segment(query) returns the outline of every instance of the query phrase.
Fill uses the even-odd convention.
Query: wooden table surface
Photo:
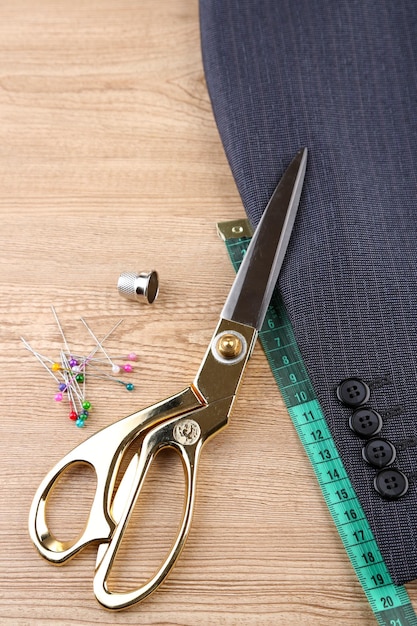
[[[95,547],[88,548],[64,567],[56,568],[39,557],[27,534],[27,517],[33,495],[44,474],[70,449],[109,423],[186,387],[193,379],[233,279],[233,270],[215,228],[216,221],[243,217],[244,213],[218,136],[205,83],[200,50],[197,0],[17,0],[0,2],[0,256],[1,296],[0,355],[2,367],[1,410],[0,623],[15,626],[117,624],[206,626],[319,625],[341,626],[376,623],[333,525],[308,462],[279,395],[260,346],[255,350],[228,429],[207,445],[203,453],[192,533],[176,567],[162,588],[142,604],[124,612],[110,613],[99,606],[92,593]],[[79,429],[67,418],[68,407],[54,401],[55,382],[23,346],[21,335],[40,353],[56,361],[63,343],[50,310],[54,305],[71,349],[86,355],[95,344],[79,320],[83,316],[97,335],[103,337],[119,319],[125,320],[106,344],[110,356],[136,351],[140,357],[130,378],[137,388],[131,393],[110,380],[90,379],[86,394],[94,406],[85,429]],[[112,586],[121,590],[145,579],[170,544],[181,506],[181,469],[175,458],[160,458],[152,471],[112,575]],[[49,520],[58,537],[67,538],[82,527],[94,483],[84,472],[74,472],[54,498]],[[121,271],[159,270],[161,295],[151,307],[121,299],[115,286]],[[417,605],[417,585],[407,586]]]

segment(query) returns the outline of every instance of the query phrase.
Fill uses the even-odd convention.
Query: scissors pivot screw
[[[243,344],[240,338],[237,334],[227,333],[221,335],[218,339],[217,343],[216,348],[220,356],[226,359],[233,359],[239,356],[242,352],[243,348]]]
[[[242,342],[237,335],[228,334],[221,336],[217,343],[217,349],[220,355],[227,359],[233,359],[238,356],[242,351]]]
[[[193,445],[199,438],[201,434],[201,430],[199,424],[194,420],[185,418],[176,424],[173,430],[173,435],[175,440],[179,443],[183,445]]]

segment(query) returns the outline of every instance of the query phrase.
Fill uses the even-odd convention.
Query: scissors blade
[[[303,148],[296,155],[284,174],[274,191],[253,236],[222,311],[222,318],[248,325],[260,330],[281,269],[290,238],[299,204],[306,169],[307,157],[307,149]]]

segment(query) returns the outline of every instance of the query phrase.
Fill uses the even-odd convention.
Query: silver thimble
[[[127,299],[142,302],[153,303],[157,297],[159,289],[158,276],[157,272],[153,270],[149,272],[143,272],[138,274],[133,272],[124,272],[119,276],[118,283],[118,290],[121,295]]]

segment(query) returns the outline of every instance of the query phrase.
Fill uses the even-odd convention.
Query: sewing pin
[[[21,336],[21,341],[22,341],[26,349],[32,353],[39,362],[54,379],[59,385],[60,381],[60,380],[46,364],[45,361],[46,361],[53,364],[54,362],[50,359],[42,355],[34,350],[26,340],[22,337]]]
[[[51,305],[51,309],[55,319],[57,325],[63,340],[66,349],[69,355],[71,353],[62,327],[57,315],[57,314],[53,305]]]
[[[104,340],[101,343],[98,339],[88,325],[84,318],[80,318],[82,322],[85,326],[90,334],[92,336],[98,347],[103,353],[109,362],[112,367],[112,370],[113,374],[118,374],[120,371],[120,367],[114,363],[104,348],[102,344]]]
[[[133,383],[127,383],[114,377],[110,375],[105,373],[101,374],[92,374],[91,372],[90,376],[96,378],[104,379],[108,379],[113,381],[122,385],[129,391],[133,391],[135,387]]]

